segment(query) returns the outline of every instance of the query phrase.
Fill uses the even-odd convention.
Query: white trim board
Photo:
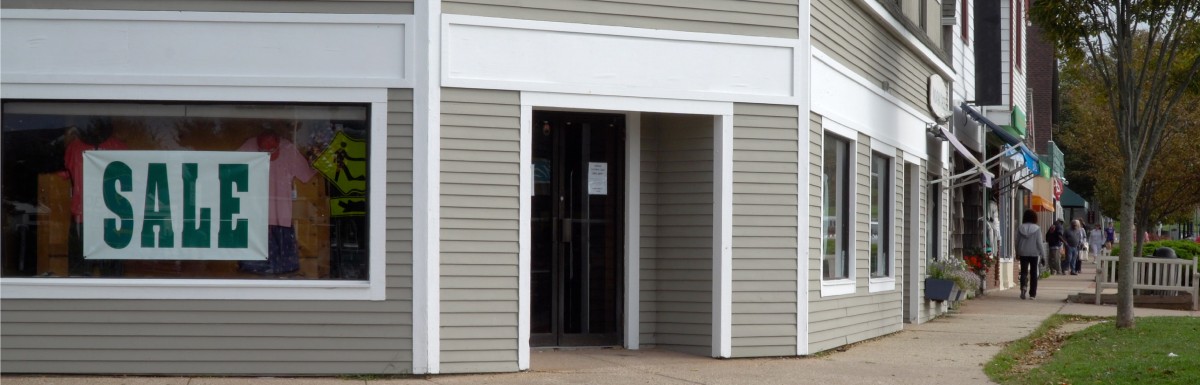
[[[624,242],[625,252],[625,290],[626,296],[624,306],[625,315],[624,326],[624,340],[626,349],[635,350],[640,349],[640,313],[641,263],[640,259],[641,241],[641,136],[641,112],[626,113],[626,165],[625,169],[626,177],[625,228]]]
[[[809,65],[800,65],[794,66],[798,92],[798,125],[799,129],[797,159],[798,184],[797,193],[797,269],[796,273],[797,285],[797,305],[796,322],[797,328],[796,355],[805,355],[809,353],[809,305],[810,293],[809,270],[811,270],[809,229],[810,213],[809,189],[810,177],[810,159],[811,155],[804,144],[809,138],[811,127],[810,113],[811,109],[811,0],[800,0],[798,10],[799,47],[794,60],[798,63],[809,63]]]
[[[797,60],[798,40],[788,39],[715,34],[458,15],[444,15],[443,19],[442,86],[601,95],[784,104],[796,104],[800,91],[794,68],[809,65],[807,60]],[[547,52],[545,47],[554,47],[553,52]]]
[[[384,300],[386,293],[386,215],[370,216],[369,245],[370,274],[367,281],[308,281],[197,279],[96,279],[74,278],[6,278],[0,281],[0,292],[5,299],[195,299],[230,300]],[[162,87],[93,85],[23,85],[16,87],[4,85],[3,98],[21,98],[75,100],[82,98],[101,100],[162,100],[263,102],[294,101],[369,103],[371,111],[370,178],[377,181],[386,180],[387,91],[383,89],[333,89],[326,99],[319,91],[305,88],[267,87]],[[386,183],[371,183],[369,205],[371,212],[385,212]]]
[[[3,43],[1,80],[8,84],[24,83],[258,86],[351,87],[412,88],[414,35],[410,32],[415,18],[409,15],[124,11],[5,9],[0,39]]]
[[[812,111],[822,116],[824,121],[835,121],[851,130],[867,134],[873,141],[877,140],[923,159],[927,156],[925,126],[935,122],[928,115],[919,111],[885,91],[814,47],[812,53]],[[839,132],[839,135],[855,138],[857,136]]]
[[[714,193],[713,212],[714,216],[713,237],[713,245],[714,261],[713,265],[712,342],[713,357],[732,358],[732,331],[733,263],[732,259],[733,245],[733,115],[723,115],[714,117],[714,137],[718,139],[714,146],[714,170],[713,189]]]
[[[423,44],[415,48],[420,64],[416,69],[413,112],[413,275],[412,369],[415,374],[440,374],[440,287],[440,120],[441,116],[440,57],[438,50],[441,30],[436,19],[441,13],[441,2],[437,0],[415,2],[416,25],[415,34]]]
[[[518,370],[527,370],[530,366],[531,307],[532,245],[532,199],[534,195],[534,174],[532,169],[533,143],[532,122],[533,106],[522,104],[520,108],[519,151],[519,184],[518,261]]]

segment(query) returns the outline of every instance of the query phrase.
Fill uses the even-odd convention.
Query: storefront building
[[[947,253],[949,193],[928,182],[950,174],[950,145],[927,135],[950,110],[947,80],[957,77],[940,47],[942,29],[916,30],[912,18],[939,18],[866,0],[691,4],[687,13],[649,1],[614,10],[602,3],[471,1],[162,2],[64,1],[47,10],[32,2],[4,3],[0,175],[3,192],[2,358],[8,373],[232,374],[459,373],[528,370],[532,348],[572,346],[655,347],[714,357],[804,356],[889,333],[946,311],[920,293],[925,262]]]

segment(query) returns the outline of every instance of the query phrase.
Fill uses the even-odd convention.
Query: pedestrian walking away
[[[1089,258],[1096,261],[1096,257],[1103,255],[1102,251],[1104,247],[1105,235],[1100,225],[1096,224],[1089,234],[1088,238],[1089,248]]]
[[[1064,265],[1064,270],[1068,271],[1071,275],[1076,275],[1079,273],[1081,266],[1079,262],[1079,258],[1080,250],[1083,246],[1086,236],[1080,220],[1076,219],[1071,221],[1071,227],[1066,231],[1065,236],[1067,252],[1067,259]]]
[[[1063,274],[1063,268],[1061,263],[1061,259],[1064,255],[1063,248],[1064,244],[1063,235],[1063,221],[1060,219],[1055,222],[1046,233],[1045,240],[1049,247],[1049,251],[1046,256],[1046,264],[1052,274]]]
[[[1106,249],[1111,253],[1112,248],[1115,243],[1115,229],[1111,222],[1105,230],[1105,235]]]
[[[1026,210],[1023,214],[1022,224],[1019,226],[1016,251],[1020,259],[1020,270],[1019,274],[1020,290],[1020,298],[1025,300],[1028,292],[1028,299],[1036,299],[1039,275],[1038,266],[1038,261],[1047,253],[1040,238],[1041,230],[1037,223],[1037,214],[1032,210]]]

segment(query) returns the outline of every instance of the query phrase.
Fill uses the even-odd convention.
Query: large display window
[[[0,133],[0,190],[2,197],[3,277],[181,278],[208,279],[366,280],[369,274],[368,231],[370,112],[369,104],[197,103],[171,102],[108,102],[4,100]]]

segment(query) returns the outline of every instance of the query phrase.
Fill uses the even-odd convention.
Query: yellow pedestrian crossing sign
[[[311,165],[324,176],[345,195],[365,194],[367,185],[367,145],[365,141],[353,139],[340,130],[325,149]]]

